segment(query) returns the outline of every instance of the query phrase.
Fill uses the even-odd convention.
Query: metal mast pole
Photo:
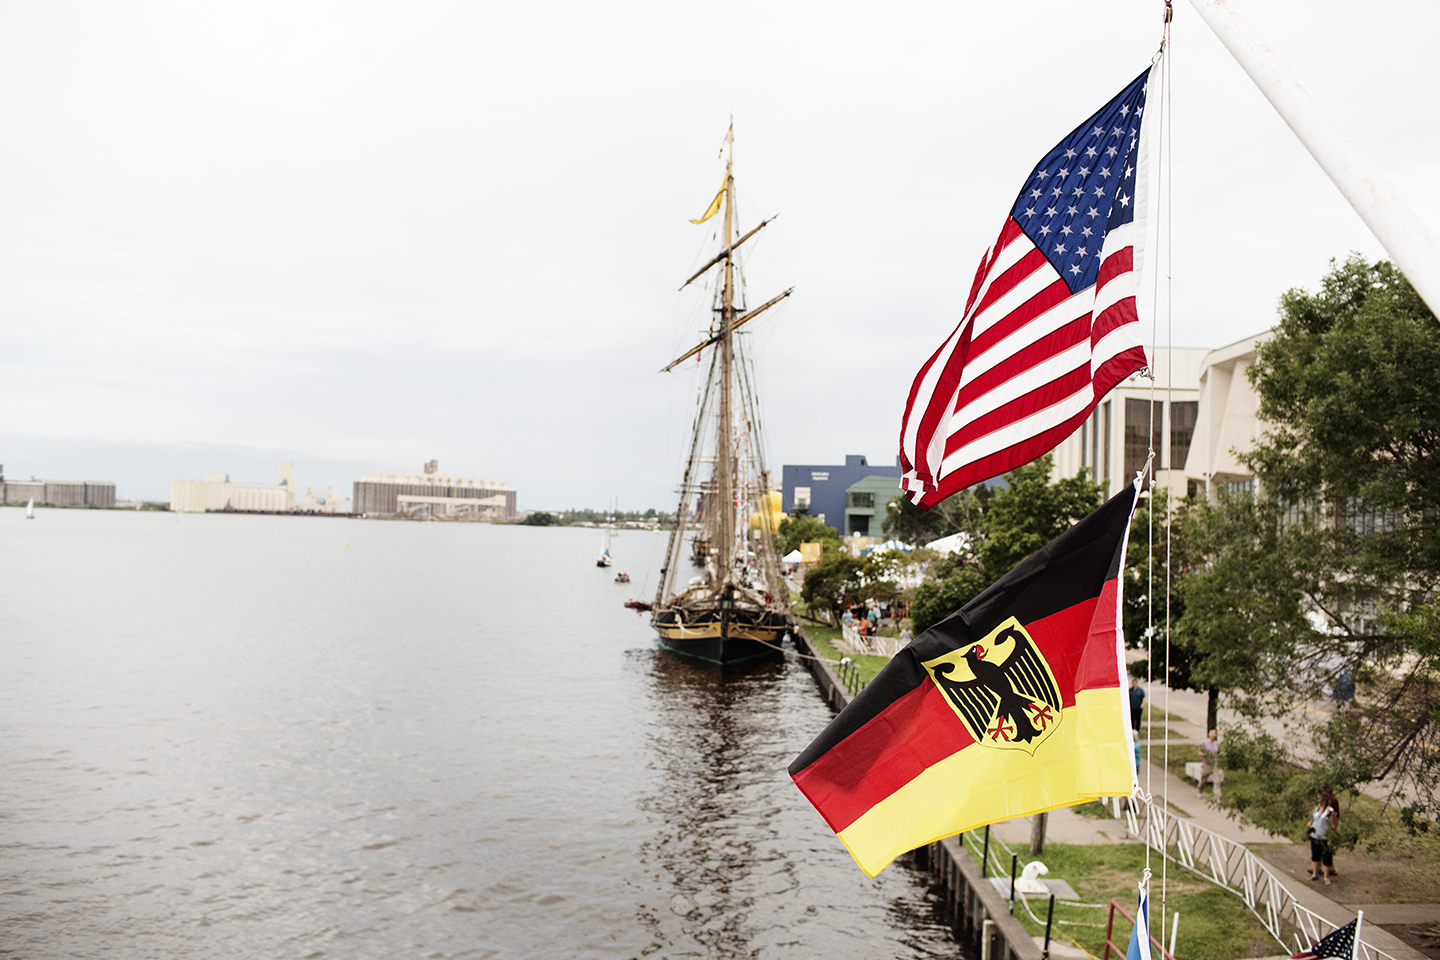
[[[1386,250],[1432,311],[1440,315],[1440,243],[1370,160],[1237,11],[1232,0],[1191,0],[1193,6],[1270,102]]]
[[[733,273],[733,254],[727,250],[723,265],[723,279],[721,307],[720,356],[721,367],[718,426],[716,506],[720,512],[715,555],[720,586],[728,580],[731,570],[734,529],[734,495],[733,430],[731,404],[733,349],[731,328],[734,318]],[[731,142],[725,183],[724,242],[729,249],[733,238],[733,141]]]

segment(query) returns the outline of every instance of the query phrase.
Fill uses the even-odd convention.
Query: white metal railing
[[[865,636],[860,634],[855,623],[852,621],[847,623],[842,622],[842,639],[853,650],[858,653],[893,657],[907,644],[898,638],[873,635]]]
[[[1275,874],[1241,843],[1184,819],[1149,798],[1109,798],[1108,805],[1115,816],[1124,820],[1128,833],[1145,841],[1148,846],[1192,872],[1239,896],[1283,948],[1292,949],[1285,939],[1287,932],[1293,940],[1293,952],[1303,952],[1338,925],[1300,904]],[[1358,956],[1362,960],[1396,960],[1391,955],[1362,940]],[[1145,825],[1140,824],[1142,806],[1145,814]]]

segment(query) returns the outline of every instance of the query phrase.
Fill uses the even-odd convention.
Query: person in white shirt
[[[1199,745],[1201,761],[1201,769],[1198,781],[1197,797],[1203,796],[1203,787],[1208,779],[1213,783],[1215,799],[1219,799],[1221,792],[1220,782],[1215,776],[1215,765],[1218,758],[1218,731],[1213,729],[1208,732],[1207,739]]]

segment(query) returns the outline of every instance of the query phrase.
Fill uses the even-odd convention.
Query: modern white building
[[[1199,380],[1199,415],[1185,468],[1186,476],[1214,504],[1222,488],[1234,492],[1253,490],[1255,477],[1238,459],[1237,454],[1250,450],[1263,425],[1257,415],[1259,398],[1246,373],[1256,357],[1256,347],[1271,336],[1273,331],[1266,331],[1209,352],[1204,359]]]
[[[295,506],[293,467],[291,463],[281,463],[279,483],[272,485],[232,482],[226,470],[207,470],[202,481],[177,480],[172,482],[172,495],[170,509],[175,512],[198,513],[220,511],[290,512]]]
[[[1153,366],[1154,382],[1137,373],[1115,388],[1096,409],[1089,420],[1055,450],[1055,477],[1075,476],[1083,468],[1104,485],[1107,497],[1115,494],[1143,466],[1152,442],[1156,455],[1156,482],[1169,488],[1172,497],[1203,496],[1216,503],[1221,489],[1236,492],[1253,489],[1255,478],[1237,457],[1252,448],[1263,426],[1257,415],[1259,397],[1246,375],[1255,358],[1257,345],[1269,338],[1273,331],[1266,331],[1216,349],[1158,348]]]

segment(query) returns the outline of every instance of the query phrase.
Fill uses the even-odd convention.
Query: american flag
[[[1347,958],[1354,956],[1357,921],[1353,920],[1349,923],[1338,928],[1317,942],[1308,950],[1292,955],[1292,960],[1313,960],[1313,958],[1328,958],[1332,957]]]
[[[960,325],[917,373],[909,395],[901,431],[902,485],[912,502],[927,509],[956,492],[1036,459],[1070,436],[1109,390],[1147,363],[1134,299],[1144,221],[1137,214],[1142,122],[1149,74],[1147,70],[1042,158],[1023,187],[994,245],[981,260]]]

